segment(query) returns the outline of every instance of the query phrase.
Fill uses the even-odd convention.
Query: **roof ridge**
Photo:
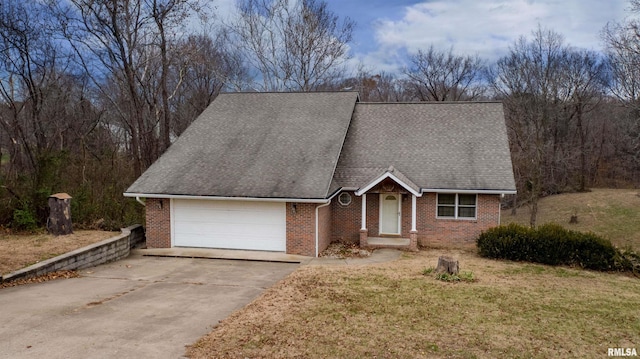
[[[218,93],[221,95],[231,95],[254,94],[284,94],[282,95],[291,94],[345,94],[360,93],[354,90],[348,91],[331,91],[327,90],[325,91],[242,91],[222,92]]]
[[[427,105],[429,104],[433,105],[440,104],[445,104],[449,105],[454,104],[502,104],[502,101],[494,100],[488,100],[486,101],[430,101],[408,102],[364,102],[362,101],[357,104],[366,105]]]

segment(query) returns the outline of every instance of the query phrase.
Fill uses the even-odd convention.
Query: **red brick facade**
[[[290,254],[295,254],[315,257],[316,246],[316,240],[315,236],[316,228],[316,207],[320,206],[323,204],[307,203],[286,203],[286,252]],[[325,206],[318,208],[318,222],[319,226],[318,239],[318,251],[320,252],[327,248],[331,241],[331,220],[332,214],[329,206]]]
[[[476,238],[482,231],[499,224],[499,213],[500,195],[477,195],[477,218],[472,220],[462,219],[446,219],[436,218],[436,193],[426,193],[416,199],[416,235],[418,244],[422,246],[460,246],[473,245]],[[340,204],[336,196],[329,205],[318,208],[318,219],[319,229],[318,236],[319,252],[323,251],[333,241],[358,244],[360,240],[361,210],[362,197],[350,192],[352,202],[347,205]],[[315,257],[316,233],[316,208],[322,204],[310,203],[286,203],[286,253]],[[150,199],[146,200],[146,232],[148,248],[171,248],[170,207],[170,199]],[[372,192],[367,194],[367,236],[372,237],[380,237],[379,228],[380,194]],[[388,193],[398,193],[401,201],[401,238],[411,238],[412,197],[410,193],[390,192]],[[383,191],[374,187],[371,191]]]
[[[479,194],[477,197],[477,218],[472,220],[464,219],[440,219],[436,218],[436,193],[425,193],[422,197],[417,199],[417,217],[418,243],[423,246],[466,246],[475,244],[475,239],[479,236],[481,232],[495,226],[499,225],[500,215],[500,195],[487,195]]]
[[[426,193],[416,199],[416,227],[418,244],[422,246],[460,246],[473,245],[475,240],[481,232],[499,224],[499,213],[500,195],[477,195],[477,218],[472,220],[464,219],[448,219],[436,218],[436,193]],[[331,205],[333,213],[332,230],[332,240],[351,243],[359,243],[361,222],[361,203],[362,197],[351,194],[353,199],[350,205],[344,206],[335,201]],[[367,233],[369,237],[386,237],[379,233],[379,207],[380,197],[379,193],[368,193],[366,198],[367,206],[366,220]],[[401,195],[401,238],[410,238],[411,224],[411,194],[405,193]]]
[[[358,243],[359,239],[359,231],[361,227],[361,201],[362,197],[353,195],[353,192],[350,192],[351,198],[351,202],[348,206],[341,205],[338,201],[336,196],[330,206],[332,214],[331,228],[332,242],[351,243]]]
[[[146,217],[146,244],[147,248],[171,248],[171,237],[170,206],[171,200],[167,199],[147,198],[145,203]]]

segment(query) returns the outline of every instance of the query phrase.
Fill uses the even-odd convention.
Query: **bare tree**
[[[617,141],[626,143],[623,147],[628,148],[626,152],[630,153],[624,156],[632,164],[631,172],[640,173],[640,21],[637,17],[631,16],[625,22],[608,24],[603,31],[603,36],[607,51],[611,79],[609,88],[612,94],[617,97],[621,104],[628,109],[628,114],[622,118],[628,118],[626,122],[627,130],[623,138],[627,141]],[[640,0],[630,0],[632,15],[640,14]]]
[[[579,176],[578,191],[586,191],[589,169],[587,165],[589,154],[588,138],[590,134],[589,114],[597,109],[603,99],[606,83],[606,70],[604,60],[596,52],[572,50],[569,54],[565,68],[563,85],[567,92],[566,96],[565,117],[567,123],[575,122],[575,130],[578,144],[574,148],[578,153],[579,162],[578,178]]]
[[[138,86],[142,71],[145,76],[149,74],[145,54],[149,46],[149,31],[152,21],[149,13],[144,11],[142,0],[127,1],[117,0],[71,0],[68,7],[55,1],[56,12],[64,26],[62,30],[81,61],[96,87],[100,89],[101,95],[108,99],[119,120],[127,131],[131,141],[129,149],[134,160],[134,172],[139,175],[150,163],[143,160],[143,156],[154,158],[156,153],[155,148],[149,145],[154,134],[147,120],[151,116],[145,116],[142,95]],[[108,82],[113,82],[115,86],[109,87]]]
[[[95,85],[100,91],[102,98],[108,99],[112,119],[117,119],[120,126],[126,130],[130,143],[128,147],[134,161],[134,172],[139,174],[152,163],[170,143],[171,115],[170,100],[177,88],[168,89],[171,66],[176,59],[171,56],[171,47],[175,42],[175,34],[181,30],[183,21],[192,13],[198,10],[198,0],[70,0],[67,5],[51,0],[50,5],[58,17],[62,30]],[[173,84],[179,86],[180,80]]]
[[[256,71],[256,86],[263,90],[281,91],[286,90],[312,91],[341,77],[344,73],[344,66],[349,57],[347,44],[351,41],[355,23],[348,18],[341,21],[339,16],[330,11],[325,1],[307,0],[241,0],[239,4],[240,17],[237,22],[230,24],[230,37],[237,39],[232,41],[242,48],[247,57],[247,61]]]
[[[159,78],[159,84],[161,92],[161,102],[162,112],[160,131],[160,153],[164,152],[171,144],[170,134],[171,130],[171,126],[170,95],[168,87],[168,80],[171,62],[169,53],[170,39],[167,37],[175,37],[175,32],[169,32],[166,28],[177,28],[190,16],[192,11],[197,12],[199,11],[197,0],[145,0],[146,7],[150,9],[151,15],[157,29],[157,43],[160,53],[160,58],[161,68]]]
[[[556,103],[560,102],[560,82],[563,62],[567,55],[568,50],[559,34],[551,31],[544,31],[539,28],[533,35],[531,42],[523,36],[512,46],[508,55],[498,60],[495,67],[491,72],[492,88],[504,102],[514,165],[520,170],[515,172],[521,176],[517,179],[520,194],[526,197],[531,209],[530,225],[535,226],[537,217],[538,201],[544,190],[544,179],[549,167],[549,160],[553,145],[551,140],[552,128],[551,124],[556,121],[558,114]]]
[[[416,98],[420,101],[450,101],[473,100],[481,98],[485,92],[483,81],[484,62],[477,56],[463,56],[455,55],[452,48],[447,52],[437,50],[431,45],[428,50],[419,52],[410,58],[411,66],[402,70],[408,78],[408,82],[412,89]]]
[[[8,150],[8,164],[0,167],[3,187],[10,196],[0,196],[3,203],[1,217],[6,217],[5,208],[18,214],[24,224],[27,218],[40,223],[46,218],[46,197],[57,187],[64,183],[64,168],[69,164],[72,151],[83,150],[82,142],[96,127],[98,120],[94,114],[88,97],[87,82],[81,71],[73,66],[72,57],[56,39],[58,35],[47,7],[37,0],[5,1],[0,8],[0,138],[7,140],[0,146]]]
[[[601,148],[593,135],[600,124],[594,121],[595,116],[601,116],[596,110],[605,96],[606,68],[602,57],[594,52],[574,49],[564,43],[563,37],[554,31],[538,28],[530,39],[523,37],[514,43],[508,55],[498,60],[497,64],[489,72],[492,89],[504,103],[519,194],[531,208],[530,224],[535,227],[538,200],[541,196],[569,190],[586,190],[590,173],[600,155],[596,150]]]
[[[397,102],[410,101],[411,99],[405,88],[405,83],[394,75],[383,71],[379,73],[374,73],[361,67],[355,77],[350,77],[336,83],[336,85],[328,87],[328,89],[337,90],[352,90],[358,92],[362,102]]]
[[[171,131],[176,135],[180,135],[186,128],[215,98],[225,87],[238,90],[249,81],[247,72],[238,53],[228,49],[223,37],[213,38],[207,35],[192,35],[176,44],[175,51],[180,55],[179,64],[180,71],[173,71],[173,82],[182,82],[171,103],[175,116]]]

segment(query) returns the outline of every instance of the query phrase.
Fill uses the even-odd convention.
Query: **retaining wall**
[[[129,227],[121,229],[122,234],[105,240],[61,255],[38,263],[3,276],[0,279],[0,283],[39,276],[51,272],[63,270],[74,270],[87,268],[114,261],[127,257],[130,253],[131,249],[137,247],[145,241],[145,235],[144,228],[140,225],[134,225]]]

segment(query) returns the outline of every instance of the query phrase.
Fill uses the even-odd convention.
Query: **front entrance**
[[[400,209],[400,195],[395,193],[384,193],[380,195],[380,211],[379,222],[380,226],[379,230],[380,234],[401,234],[400,223],[401,212]]]

